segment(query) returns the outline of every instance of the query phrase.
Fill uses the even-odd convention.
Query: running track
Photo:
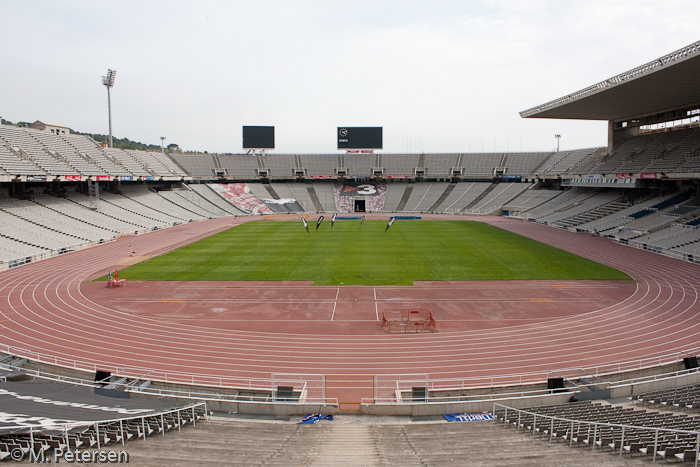
[[[606,239],[577,234],[526,222],[490,217],[477,219],[625,271],[638,282],[631,295],[616,304],[585,313],[542,322],[474,331],[443,331],[433,334],[403,335],[320,335],[250,331],[195,326],[184,323],[117,311],[85,297],[80,283],[128,261],[129,243],[142,255],[152,256],[232,226],[232,219],[219,219],[183,225],[94,247],[0,273],[0,351],[14,345],[13,352],[49,362],[92,370],[98,368],[114,372],[121,367],[126,375],[140,376],[150,371],[149,379],[213,384],[269,386],[271,374],[372,374],[385,375],[426,373],[435,381],[454,379],[478,384],[518,382],[525,373],[541,383],[550,371],[581,368],[617,367],[618,362],[633,362],[623,367],[664,363],[685,352],[696,352],[700,334],[700,266],[616,244]]]

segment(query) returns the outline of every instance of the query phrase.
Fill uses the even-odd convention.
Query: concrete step
[[[106,446],[104,450],[124,450],[129,453],[129,464],[136,466],[248,466],[259,465],[282,466],[433,466],[446,467],[470,465],[481,466],[533,466],[550,467],[573,466],[638,466],[649,465],[650,461],[641,457],[630,458],[607,452],[593,452],[585,448],[570,448],[566,442],[550,442],[544,437],[534,437],[528,432],[519,432],[492,422],[451,423],[443,422],[412,422],[408,419],[384,421],[380,418],[368,417],[337,416],[335,421],[322,421],[315,425],[295,425],[296,420],[279,422],[246,420],[218,417],[197,423],[196,428],[189,424],[180,431],[171,431],[164,436],[155,434],[144,440],[130,441],[124,446],[118,445]]]

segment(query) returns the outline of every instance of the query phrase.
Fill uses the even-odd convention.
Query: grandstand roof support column
[[[607,149],[609,154],[612,150],[620,144],[621,140],[633,136],[637,136],[639,133],[639,126],[626,126],[620,127],[619,120],[617,123],[612,120],[608,120],[608,145]]]

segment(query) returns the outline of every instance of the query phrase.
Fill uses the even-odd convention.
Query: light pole
[[[108,96],[108,105],[109,127],[109,147],[111,148],[113,147],[112,134],[112,129],[111,106],[111,99],[110,90],[114,85],[116,70],[108,69],[107,76],[102,76],[102,84],[107,88]]]
[[[557,140],[556,152],[559,152],[559,143],[561,136],[560,134],[555,134],[556,142]]]
[[[163,156],[164,154],[164,143],[166,139],[166,137],[160,137],[161,141],[161,147]]]

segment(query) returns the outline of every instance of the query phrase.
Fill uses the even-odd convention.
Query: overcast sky
[[[562,150],[606,145],[606,122],[522,119],[518,112],[576,91],[664,55],[699,40],[700,2],[603,0],[581,1],[530,0],[270,1],[124,1],[2,1],[2,44],[0,51],[0,116],[13,122],[42,120],[61,123],[83,132],[108,134],[107,95],[100,78],[111,68],[117,71],[112,100],[113,136],[159,145],[161,136],[187,150],[242,152],[241,127],[248,124],[276,126],[276,153],[336,153],[336,126],[383,126],[384,153],[435,152],[549,151],[556,145],[554,134],[560,133]]]

